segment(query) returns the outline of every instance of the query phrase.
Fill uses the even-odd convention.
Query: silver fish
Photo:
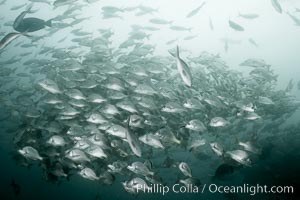
[[[107,171],[114,173],[121,173],[122,170],[126,168],[128,164],[124,161],[116,161],[111,164],[109,164],[106,166],[110,169]]]
[[[178,39],[178,38],[174,39],[173,39],[166,42],[167,45],[170,45],[179,40]]]
[[[273,7],[277,12],[281,14],[282,12],[282,8],[278,1],[279,0],[271,0],[271,3]]]
[[[192,177],[192,173],[190,168],[187,163],[183,162],[180,162],[178,166],[180,170],[185,176]]]
[[[267,97],[259,96],[258,101],[260,104],[269,105],[274,105],[275,104],[271,99]]]
[[[95,157],[96,158],[106,158],[108,157],[106,153],[102,150],[102,148],[96,145],[93,145],[89,147],[84,151],[91,156]]]
[[[190,121],[189,121],[188,125],[187,123],[185,127],[188,129],[195,131],[198,131],[202,133],[206,131],[206,127],[205,126],[200,120],[195,119]]]
[[[95,180],[99,180],[99,176],[98,178],[96,174],[91,168],[85,167],[87,168],[83,168],[79,173],[82,177],[93,181]]]
[[[246,19],[254,19],[259,17],[259,15],[258,14],[248,13],[243,14],[239,13],[238,16]]]
[[[244,28],[242,26],[231,20],[227,21],[229,22],[229,26],[233,29],[237,31],[244,31]]]
[[[231,151],[227,151],[225,154],[225,156],[227,156],[239,163],[246,166],[251,166],[251,161],[249,157],[248,153],[242,150],[235,150]]]
[[[248,112],[244,118],[248,120],[254,120],[262,118],[257,114],[254,112],[250,112],[249,114]]]
[[[189,31],[190,32],[192,28],[188,28],[180,26],[170,26],[170,29],[177,31]]]
[[[137,193],[144,191],[140,189],[141,185],[144,189],[145,187],[145,190],[149,190],[150,187],[148,185],[145,180],[142,179],[138,177],[137,177],[135,178],[134,178],[129,181],[122,182],[122,184],[125,190],[129,193],[134,194],[139,194]]]
[[[212,143],[210,143],[211,148],[213,151],[214,152],[218,155],[216,156],[222,157],[224,154],[224,150],[223,149],[218,143],[214,142]]]
[[[119,137],[124,139],[126,138],[127,130],[122,126],[115,124],[111,126],[105,131],[108,133],[108,134]]]
[[[56,147],[63,146],[67,145],[66,144],[66,141],[65,140],[62,136],[58,135],[55,135],[51,136],[47,142],[49,144]]]
[[[255,39],[249,38],[248,41],[253,45],[256,47],[258,47],[258,44],[253,40]]]
[[[20,154],[27,158],[34,160],[43,160],[43,159],[39,154],[37,150],[30,146],[26,146],[24,147],[18,151]]]
[[[7,34],[0,42],[0,51],[4,49],[7,46],[13,41],[15,40],[23,34],[21,33],[12,32],[12,33]]]
[[[245,150],[252,153],[257,154],[261,154],[261,149],[255,146],[254,145],[251,141],[244,142],[238,141],[238,145],[242,146],[244,149]]]
[[[150,176],[154,175],[154,172],[150,171],[149,169],[144,163],[140,162],[134,162],[126,168],[128,168],[128,169],[136,174],[142,175],[145,176],[151,175]]]
[[[300,19],[293,15],[288,12],[286,12],[289,16],[294,22],[296,26],[300,26]]]
[[[65,92],[65,93],[68,97],[78,100],[85,100],[86,98],[82,93],[80,90],[76,89],[72,89]]]
[[[201,137],[201,136],[197,134],[198,135],[192,134],[189,140],[189,142],[187,148],[190,151],[196,150],[197,148],[202,146],[206,144],[206,140]]]
[[[89,117],[88,117],[86,121],[94,124],[101,124],[109,122],[100,114],[95,112],[93,113],[91,113]]]
[[[55,0],[53,4],[55,8],[62,6],[69,5],[73,5],[71,4],[75,2],[78,0]]]
[[[209,25],[211,30],[215,30],[214,29],[213,23],[211,17],[209,17]]]
[[[180,47],[176,46],[176,55],[177,69],[184,83],[189,87],[193,86],[192,85],[192,77],[191,72],[188,65],[180,58],[179,52],[179,48]]]
[[[154,135],[150,133],[139,137],[139,140],[144,143],[155,148],[159,148],[163,149],[165,148],[160,141],[157,136]]]
[[[184,40],[191,40],[198,37],[198,35],[189,35],[191,36],[187,36],[182,39]]]
[[[188,13],[186,17],[189,18],[197,14],[200,10],[206,3],[207,2],[203,2],[200,6],[196,8],[189,13]]]
[[[215,127],[222,127],[228,125],[229,123],[228,121],[221,117],[216,117],[212,118],[209,124],[210,126]]]
[[[128,126],[126,132],[125,131],[127,141],[132,151],[136,156],[141,157],[142,153],[140,145],[136,137],[130,133],[129,126],[129,125]],[[129,120],[131,119],[128,119],[128,125],[129,123]]]
[[[45,79],[39,82],[38,83],[39,87],[40,86],[47,91],[53,94],[61,94],[62,92],[59,88],[57,84],[53,81],[49,79]]]
[[[160,25],[171,24],[172,22],[173,21],[168,21],[160,18],[155,18],[151,19],[148,21],[154,24],[158,24]]]
[[[66,158],[67,158],[75,162],[79,163],[86,162],[90,162],[90,160],[87,156],[82,150],[78,149],[71,149],[67,151],[66,152]]]
[[[11,10],[17,10],[27,5],[26,3],[23,4],[14,6],[9,9]]]

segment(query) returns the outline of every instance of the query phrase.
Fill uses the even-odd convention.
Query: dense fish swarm
[[[49,180],[63,180],[74,174],[78,174],[84,178],[108,184],[112,184],[116,176],[132,177],[135,173],[138,183],[164,183],[164,174],[159,171],[164,168],[173,168],[181,178],[181,183],[187,178],[192,178],[194,184],[201,182],[193,173],[198,169],[189,167],[189,162],[205,162],[210,157],[214,162],[234,168],[254,166],[261,153],[261,142],[270,137],[276,137],[280,132],[280,125],[300,106],[287,91],[275,90],[277,76],[263,60],[249,59],[240,64],[252,68],[249,74],[245,75],[228,67],[219,57],[205,52],[196,57],[191,57],[186,61],[192,66],[193,87],[186,86],[177,71],[176,59],[172,57],[158,57],[146,52],[147,56],[137,57],[140,49],[134,49],[126,55],[108,47],[109,38],[101,37],[89,42],[102,41],[101,46],[93,45],[90,52],[84,56],[81,62],[65,54],[63,59],[55,58],[56,49],[52,49],[53,58],[49,60],[31,59],[25,64],[33,74],[39,74],[39,80],[33,80],[32,84],[26,83],[16,88],[8,95],[2,96],[2,101],[13,117],[21,123],[13,140],[18,151],[16,159],[26,165],[36,162],[41,162]],[[182,152],[190,153],[195,161],[177,160]],[[124,188],[132,193],[137,193],[131,180],[123,183]],[[8,87],[9,83],[0,86]]]

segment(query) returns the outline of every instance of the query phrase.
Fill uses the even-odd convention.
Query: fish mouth
[[[188,124],[185,126],[185,128],[190,129],[194,128],[193,127],[192,125]]]
[[[21,149],[17,151],[19,152],[19,153],[23,155],[25,154],[25,151]]]
[[[128,166],[127,169],[131,171],[135,170],[134,169],[134,167],[130,166]]]

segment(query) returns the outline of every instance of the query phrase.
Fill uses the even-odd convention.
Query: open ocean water
[[[187,1],[165,0],[0,0],[0,171],[0,199],[17,199],[27,200],[40,199],[59,200],[150,199],[295,199],[299,198],[300,140],[300,68],[300,0],[191,0]]]

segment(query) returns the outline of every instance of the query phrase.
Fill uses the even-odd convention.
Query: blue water
[[[283,8],[282,13],[278,13],[272,5],[271,0],[236,0],[220,1],[216,0],[206,1],[206,5],[191,19],[186,19],[186,14],[200,5],[204,1],[156,0],[132,0],[128,1],[118,0],[102,0],[91,3],[87,1],[78,0],[77,18],[88,18],[81,23],[70,27],[59,28],[56,21],[58,32],[47,35],[53,29],[48,27],[38,32],[28,34],[35,37],[46,36],[35,42],[31,41],[31,37],[22,36],[5,48],[0,55],[0,68],[13,72],[6,73],[0,70],[0,199],[47,200],[61,200],[65,199],[80,200],[91,200],[164,199],[168,200],[181,199],[186,200],[203,199],[295,199],[299,195],[300,175],[300,115],[299,108],[293,111],[286,119],[283,115],[283,120],[279,127],[268,127],[267,132],[261,132],[259,136],[262,153],[251,167],[241,167],[237,170],[227,179],[222,181],[213,179],[213,171],[222,161],[217,156],[206,158],[197,158],[189,151],[180,151],[176,157],[189,163],[194,175],[199,177],[202,184],[201,188],[206,185],[204,193],[177,194],[173,192],[166,194],[145,194],[133,195],[126,192],[122,186],[122,182],[134,177],[126,177],[118,176],[112,185],[106,185],[100,182],[87,180],[76,174],[72,175],[69,180],[63,179],[57,182],[46,181],[45,172],[42,165],[35,162],[29,167],[23,166],[14,159],[18,149],[13,142],[14,135],[18,132],[18,128],[20,124],[20,113],[15,113],[15,107],[10,104],[23,102],[27,98],[15,100],[15,96],[22,96],[21,88],[25,94],[29,91],[37,89],[32,80],[39,80],[45,74],[54,72],[46,68],[40,73],[34,74],[28,71],[23,63],[31,59],[53,59],[48,55],[40,56],[40,52],[45,46],[62,50],[75,44],[76,53],[83,51],[82,56],[89,49],[71,41],[77,37],[70,33],[75,29],[91,33],[94,38],[100,35],[97,29],[110,29],[114,33],[111,38],[111,47],[116,48],[129,37],[132,25],[148,26],[157,26],[149,23],[149,19],[156,17],[172,21],[172,24],[193,29],[189,32],[173,31],[166,27],[159,25],[160,29],[150,34],[149,38],[142,41],[143,44],[149,44],[155,47],[153,55],[170,57],[169,50],[179,43],[184,59],[199,55],[203,52],[209,52],[220,56],[223,61],[231,68],[247,74],[249,70],[238,65],[247,58],[255,58],[264,59],[271,67],[278,76],[278,81],[274,87],[278,90],[284,90],[290,80],[294,81],[294,88],[286,95],[295,98],[299,102],[300,95],[298,85],[300,70],[299,66],[300,62],[300,29],[286,13],[291,13],[300,19],[300,12],[296,10],[300,5],[300,0],[277,0]],[[293,186],[294,194],[258,194],[254,195],[244,194],[225,194],[208,192],[207,187],[211,184],[230,186],[251,185],[286,186]],[[0,7],[0,31],[2,39],[7,33],[13,32],[12,25],[15,18],[29,5],[30,1],[6,0]],[[152,15],[138,16],[131,13],[121,13],[122,18],[104,19],[101,13],[101,8],[105,6],[115,6],[123,9],[142,4],[159,10]],[[33,16],[47,20],[63,14],[71,5],[54,8],[52,0],[49,5],[44,3],[34,3],[33,8],[36,12]],[[163,169],[160,172],[170,188],[178,180],[178,168],[175,169]],[[228,19],[236,21],[245,27],[245,31],[241,33],[234,30],[228,26]],[[258,19],[251,20],[238,18],[238,13],[259,13]],[[233,40],[227,51],[222,41],[225,37]],[[15,194],[12,180],[20,186],[20,194]],[[162,162],[164,151],[158,152],[156,163]],[[248,43],[249,38],[253,38],[258,44],[258,48]],[[12,7],[26,2],[26,6],[12,11]],[[183,38],[194,35],[198,37],[192,40],[184,40]],[[18,59],[13,64],[4,64],[10,59]],[[213,20],[214,31],[209,26],[209,18]],[[178,39],[174,44],[167,46],[166,42]],[[30,78],[15,74],[27,72]],[[207,159],[211,159],[215,163],[210,165]],[[25,45],[35,45],[31,47],[19,47]],[[82,61],[83,57],[79,56],[75,58]],[[3,99],[12,99],[12,103]],[[28,108],[20,106],[22,111]],[[21,56],[22,53],[29,53],[25,56]],[[268,135],[277,135],[269,138]],[[64,42],[58,42],[64,38]]]

